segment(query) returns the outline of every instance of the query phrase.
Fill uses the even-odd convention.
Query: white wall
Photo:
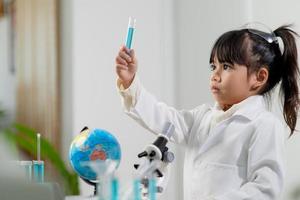
[[[10,59],[9,55],[11,55],[10,48],[10,37],[9,22],[7,17],[0,19],[0,82],[1,80],[0,89],[0,108],[5,110],[6,118],[5,116],[6,121],[5,122],[1,122],[0,121],[1,125],[6,125],[14,119],[15,115],[15,98],[16,94],[15,83],[15,76],[13,72],[12,74],[11,67]]]
[[[137,158],[137,154],[141,152],[147,144],[152,143],[156,138],[123,113],[119,96],[116,89],[116,78],[114,62],[119,48],[124,42],[127,30],[128,19],[130,15],[137,19],[137,27],[134,40],[134,46],[139,62],[139,75],[145,86],[159,98],[170,104],[174,104],[173,83],[174,74],[173,65],[174,58],[173,37],[171,33],[173,28],[173,4],[171,0],[163,1],[158,0],[148,1],[123,1],[75,0],[73,1],[63,1],[62,6],[62,35],[63,47],[62,51],[63,103],[63,120],[65,136],[64,141],[64,150],[66,156],[71,139],[70,132],[74,136],[85,126],[105,129],[113,133],[118,139],[121,145],[122,153],[122,161],[118,170],[122,182],[130,180],[133,170],[133,165]],[[167,198],[177,199],[181,185],[177,185],[176,175],[172,177]],[[92,188],[82,184],[82,195],[91,195]],[[178,174],[174,168],[173,173]]]
[[[220,1],[216,0],[205,1],[191,0],[182,1],[178,0],[176,10],[178,14],[177,16],[178,24],[178,56],[179,67],[177,74],[179,81],[177,86],[179,89],[178,102],[179,100],[179,106],[185,108],[191,108],[205,102],[212,102],[212,97],[209,91],[209,76],[210,72],[209,67],[209,59],[210,51],[216,39],[224,32],[240,26],[244,23],[247,18],[246,14],[248,9],[245,6],[245,1],[235,0]]]

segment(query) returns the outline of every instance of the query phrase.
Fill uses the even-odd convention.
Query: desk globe
[[[86,127],[84,127],[78,136],[75,137],[71,144],[69,152],[69,158],[71,165],[76,173],[86,182],[90,184],[95,186],[96,189],[97,178],[97,174],[93,167],[92,167],[84,163],[92,163],[92,161],[104,161],[111,160],[116,162],[116,168],[119,166],[121,157],[121,149],[118,141],[112,134],[105,130],[99,129],[95,129],[91,130]],[[95,194],[97,191],[95,190]]]

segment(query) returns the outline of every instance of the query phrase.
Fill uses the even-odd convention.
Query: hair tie
[[[271,28],[264,24],[259,22],[252,22],[245,24],[243,27],[249,31],[249,32],[258,36],[262,38],[266,41],[271,44],[273,43],[274,44],[279,48],[281,55],[283,55],[284,49],[284,44],[281,37],[279,36],[274,32],[273,32]]]
[[[282,39],[278,34],[277,36],[276,32],[274,32],[275,36],[276,34],[277,42],[281,55],[283,55],[284,51],[284,44]]]

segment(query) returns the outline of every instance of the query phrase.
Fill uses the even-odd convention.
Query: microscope
[[[174,124],[167,122],[164,127],[162,133],[158,135],[157,139],[151,144],[147,145],[144,151],[138,154],[138,159],[146,159],[143,164],[135,164],[134,167],[138,172],[140,170],[143,175],[141,178],[142,192],[142,196],[146,196],[150,193],[149,189],[150,179],[155,179],[156,181],[154,192],[157,193],[162,193],[167,185],[169,172],[170,170],[168,164],[174,161],[174,153],[170,152],[167,144],[169,140],[173,134],[175,130]],[[145,168],[148,170],[143,170]]]

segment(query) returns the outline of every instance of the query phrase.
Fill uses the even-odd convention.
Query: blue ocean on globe
[[[89,181],[93,181],[97,180],[97,175],[95,171],[89,166],[83,164],[88,162],[97,161],[101,161],[112,160],[117,162],[117,167],[119,166],[121,158],[121,149],[119,143],[116,138],[112,134],[105,130],[100,129],[96,129],[90,130],[85,127],[80,133],[79,135],[75,137],[71,144],[69,152],[69,158],[71,165],[77,174],[82,178]]]

